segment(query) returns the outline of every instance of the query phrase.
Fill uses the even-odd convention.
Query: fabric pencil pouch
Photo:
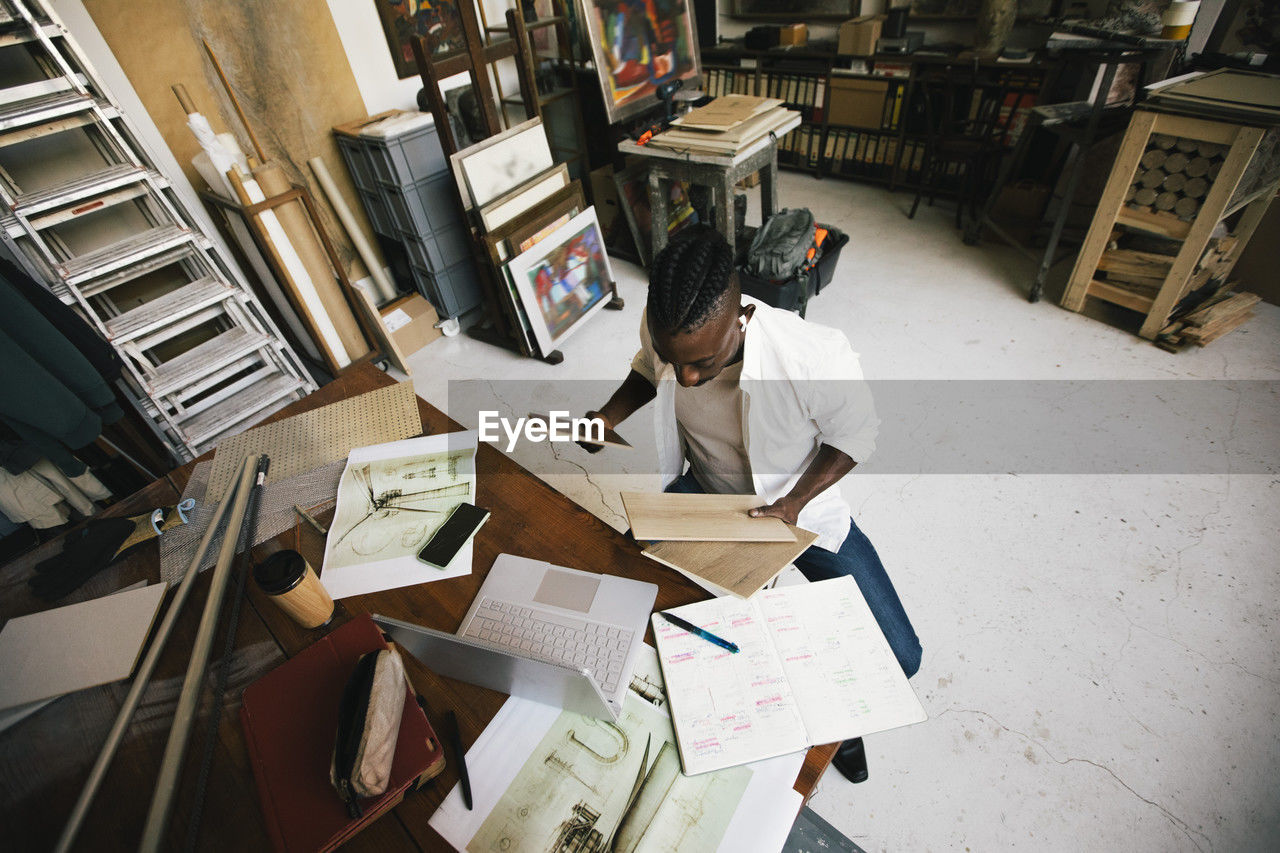
[[[406,693],[406,676],[402,660],[394,649],[384,649],[361,656],[344,689],[339,710],[339,721],[330,770],[331,782],[345,803],[352,819],[362,816],[359,798],[378,796],[386,792],[389,785]]]

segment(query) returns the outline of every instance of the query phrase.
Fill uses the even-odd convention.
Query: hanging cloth
[[[104,423],[111,423],[124,416],[109,385],[82,352],[37,309],[6,276],[0,275],[0,419],[18,438],[55,463],[69,478],[84,474],[87,467],[70,452],[91,443],[100,435]]]

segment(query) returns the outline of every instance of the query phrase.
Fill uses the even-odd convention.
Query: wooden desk
[[[338,601],[334,626],[364,612],[375,612],[444,630],[455,631],[498,553],[508,551],[560,564],[625,575],[659,584],[656,608],[676,607],[706,597],[699,588],[641,555],[637,546],[490,446],[481,444],[477,459],[479,503],[494,513],[476,538],[473,575]],[[129,686],[124,682],[68,695],[0,734],[0,800],[8,850],[49,850],[58,836]],[[270,848],[240,726],[238,707],[242,688],[326,633],[300,629],[249,583],[249,601],[242,614],[216,754],[207,791],[200,850],[264,850]],[[78,850],[136,850],[210,574],[205,571],[185,609],[80,834]],[[451,753],[446,772],[353,839],[344,851],[445,850],[449,847],[426,823],[458,778]],[[445,710],[456,709],[465,743],[472,744],[505,700],[503,694],[437,676],[407,657],[411,680],[429,701],[428,716],[439,732]],[[0,620],[47,608],[27,590],[33,565],[54,551],[49,546],[0,569]],[[392,383],[386,375],[366,363],[272,417],[279,419]],[[157,549],[148,548],[104,572],[62,604],[95,597],[139,579],[159,580]],[[134,514],[177,501],[195,463],[190,463],[111,509],[109,516]],[[169,846],[179,847],[185,837],[198,763],[206,734],[202,728],[194,733],[168,838]],[[835,744],[811,749],[794,787],[807,799],[834,752]],[[434,407],[418,399],[425,433],[454,431],[460,427]],[[305,525],[301,530],[301,550],[313,565],[320,566],[324,541]],[[254,551],[258,557],[294,543],[292,531]]]

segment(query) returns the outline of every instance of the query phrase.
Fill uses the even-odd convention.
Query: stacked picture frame
[[[516,346],[525,355],[558,364],[564,357],[557,347],[601,309],[622,307],[594,207],[587,205],[580,181],[571,179],[564,163],[554,163],[542,122],[535,117],[450,156],[455,179],[492,270],[497,299]]]

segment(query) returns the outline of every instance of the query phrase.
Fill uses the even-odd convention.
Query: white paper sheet
[[[0,709],[14,708],[74,691],[127,678],[135,665],[167,589],[163,583],[11,619],[0,633]]]
[[[466,755],[473,796],[473,810],[467,811],[461,797],[460,786],[455,786],[429,822],[455,848],[463,851],[478,833],[543,740],[564,712],[559,708],[516,698],[508,700]],[[802,765],[804,752],[747,765],[750,777],[716,849],[723,851],[764,851],[781,849],[802,803],[802,797],[792,787]],[[647,645],[641,651],[626,703],[626,707],[665,717],[661,677],[655,651]],[[520,850],[535,851],[544,849],[522,837]],[[713,784],[712,775],[693,780],[684,777],[685,783]],[[659,745],[652,744],[649,760],[652,764]],[[672,853],[668,841],[663,841],[664,853]],[[554,847],[548,840],[547,851]],[[572,759],[565,762],[572,769]]]
[[[334,599],[471,574],[473,546],[469,541],[443,570],[418,560],[417,553],[459,502],[474,502],[476,490],[475,459],[477,436],[475,430],[435,435],[355,449],[351,453],[339,484],[337,510],[327,538],[321,581]]]
[[[697,774],[922,721],[927,717],[852,578],[847,577],[762,591],[747,600],[726,596],[673,609],[673,613],[741,647],[739,653],[731,653],[654,616],[653,625],[673,703],[672,709],[685,772]]]

